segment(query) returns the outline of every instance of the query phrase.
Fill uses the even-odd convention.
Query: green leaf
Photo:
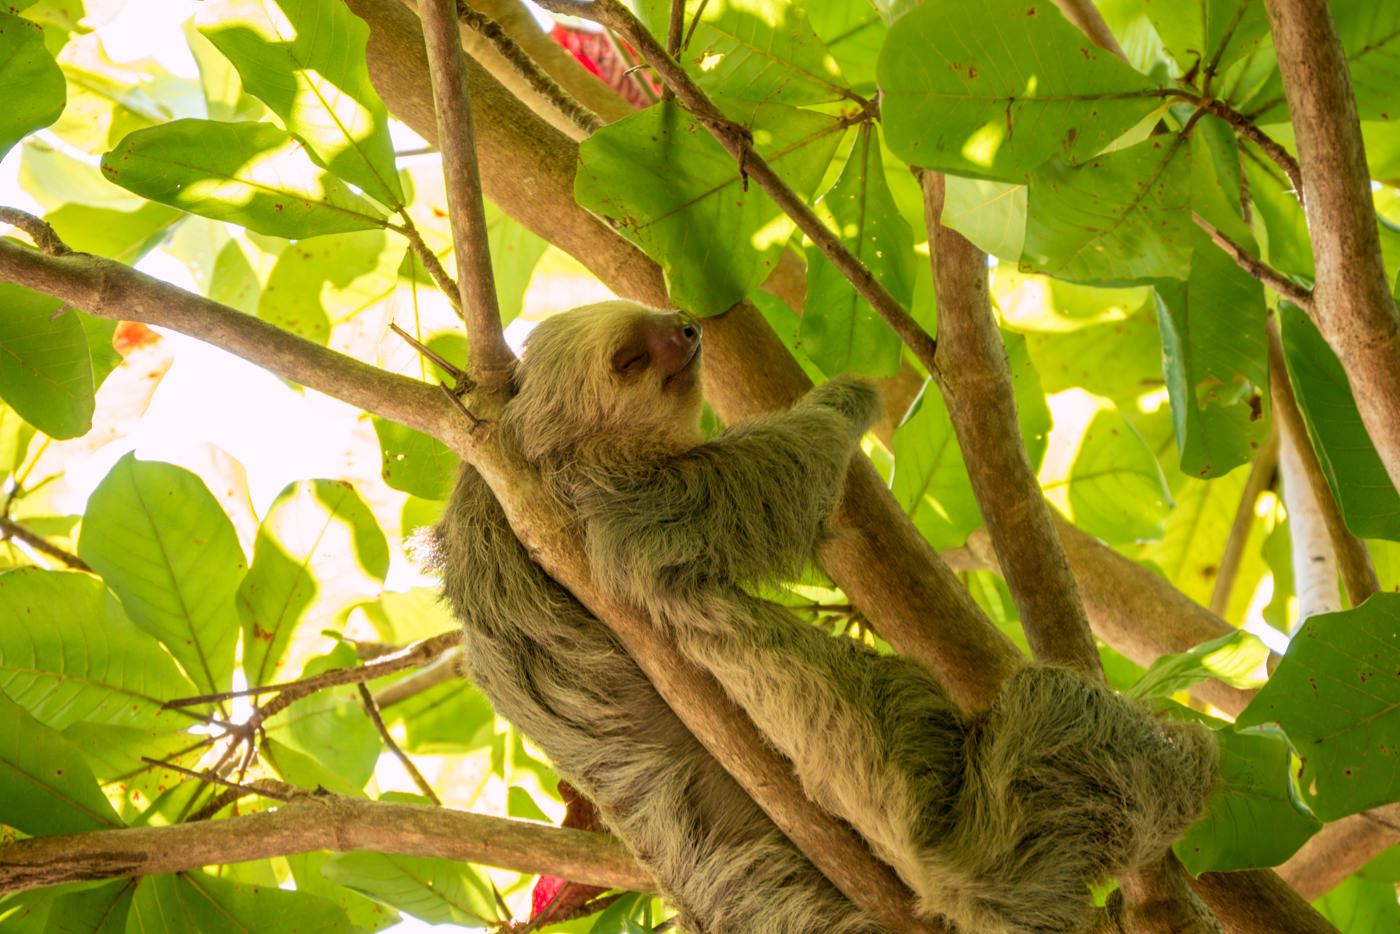
[[[342,180],[318,168],[308,157],[303,145],[273,125],[260,123],[230,123],[185,119],[129,134],[101,160],[102,172],[115,184],[150,199],[217,220],[240,224],[259,233],[293,239],[383,226],[384,216],[371,202],[353,192]]]
[[[833,58],[813,30],[801,5],[783,0],[690,0],[686,17],[687,29],[691,29],[690,42],[677,58],[704,91],[714,96],[794,106],[834,101],[845,96],[846,84]],[[670,0],[652,0],[644,5],[645,18],[655,34],[665,36]]]
[[[1268,648],[1256,637],[1244,631],[1237,631],[1193,647],[1187,651],[1158,658],[1129,690],[1124,692],[1126,696],[1144,700],[1165,698],[1213,678],[1235,687],[1246,689],[1256,688],[1262,683],[1258,674],[1268,659]]]
[[[471,865],[443,858],[415,857],[358,851],[332,854],[322,867],[322,872],[330,879],[415,917],[433,924],[453,923],[483,928],[499,921],[490,882]]]
[[[1026,186],[949,175],[946,179],[943,223],[959,232],[988,254],[1013,262],[1019,261],[1024,248],[1027,213],[1028,191]]]
[[[1388,934],[1400,928],[1400,905],[1396,902],[1394,881],[1374,880],[1359,874],[1348,878],[1313,903],[1318,911],[1339,930],[1351,934]]]
[[[231,685],[238,622],[234,597],[247,565],[232,524],[199,476],[167,463],[138,461],[129,453],[116,463],[90,497],[78,547],[79,554],[119,596],[130,620],[163,643],[202,693],[228,691]]]
[[[130,879],[117,879],[86,889],[63,893],[54,898],[50,910],[48,931],[82,931],[88,934],[125,934],[127,917],[134,891]]]
[[[1138,557],[1155,563],[1175,586],[1202,605],[1208,605],[1219,569],[1218,560],[1223,551],[1247,476],[1247,471],[1239,470],[1208,481],[1177,474],[1178,482],[1171,485],[1176,507],[1166,519],[1161,540],[1143,545]],[[1256,554],[1245,560],[1261,561]]]
[[[1082,388],[1094,394],[1112,399],[1121,407],[1135,405],[1145,389],[1161,379],[1161,348],[1155,314],[1139,310],[1143,299],[1151,296],[1149,291],[1134,289],[1114,306],[1097,306],[1115,316],[1098,323],[1065,332],[1026,333],[1029,350],[1047,393],[1057,393],[1072,388]],[[1062,298],[1063,291],[1085,288],[1055,280],[1048,288],[1058,320],[1065,320],[1075,309]],[[1001,297],[1002,312],[1011,327],[1019,327],[1021,321],[1012,318],[1016,309],[1006,297]],[[1090,290],[1106,296],[1108,290]],[[1127,318],[1114,319],[1125,310]]]
[[[1091,43],[1051,5],[999,0],[968,4],[959,0],[936,0],[920,5],[892,25],[878,64],[883,122],[891,150],[911,164],[974,177],[1024,183],[1030,171],[1053,157],[1070,166],[1088,159],[1163,103],[1153,81]]]
[[[854,89],[863,93],[875,88],[876,62],[887,32],[885,24],[872,5],[862,0],[853,2],[831,1],[804,4],[804,10],[813,29],[839,65],[841,72]]]
[[[153,733],[184,730],[193,722],[187,715],[159,709],[166,700],[195,693],[194,687],[154,639],[133,625],[102,581],[86,573],[19,568],[0,575],[0,688],[36,718],[59,731],[78,721],[110,726],[133,725]]]
[[[4,693],[0,691],[0,824],[6,824],[34,836],[50,835],[121,827],[122,823],[100,790],[95,778],[77,750],[67,743],[57,731],[35,719]]]
[[[1190,233],[1195,249],[1187,282],[1171,280],[1156,284],[1163,359],[1163,371],[1170,397],[1182,472],[1196,476],[1219,476],[1252,459],[1268,438],[1269,420],[1263,417],[1268,376],[1264,323],[1267,312],[1261,284],[1243,271],[1199,229]]]
[[[292,244],[280,254],[261,293],[257,306],[257,317],[316,343],[325,344],[330,339],[332,326],[379,302],[393,287],[397,264],[397,253],[386,250],[387,238],[384,231],[376,229],[349,233]]]
[[[1236,722],[1239,728],[1277,722],[1304,763],[1301,782],[1307,803],[1318,816],[1328,821],[1400,799],[1400,677],[1400,595],[1380,593],[1353,610],[1311,617],[1295,635],[1281,664]]]
[[[245,89],[272,109],[288,131],[305,143],[316,162],[393,209],[405,200],[397,174],[386,109],[369,81],[366,54],[369,27],[342,4],[317,0],[225,0],[203,6],[198,17],[199,29],[237,68]]]
[[[0,397],[27,421],[46,434],[57,439],[78,437],[89,430],[94,409],[94,379],[87,338],[77,314],[66,311],[64,302],[9,283],[0,283]]]
[[[358,692],[353,685],[319,691],[290,707],[274,719],[268,733],[295,751],[305,754],[357,792],[371,779],[382,748],[382,741],[377,729],[367,715]],[[312,658],[297,677],[307,678],[332,669],[354,667],[358,661],[351,646],[341,643],[329,654]]]
[[[863,128],[837,181],[817,205],[830,214],[842,242],[903,307],[908,308],[912,299],[916,257],[912,230],[899,213],[887,185],[878,140],[868,128]],[[870,376],[892,376],[898,369],[903,345],[898,337],[854,287],[815,246],[808,247],[807,292],[799,333],[802,350],[827,374],[853,373]]]
[[[66,84],[61,70],[45,46],[43,28],[34,22],[6,13],[0,13],[0,99],[6,102],[0,110],[0,159],[4,156],[21,138],[56,121],[63,110],[66,98]]]
[[[440,755],[475,752],[489,745],[494,739],[495,714],[484,695],[464,681],[456,680],[410,696],[387,710],[385,714],[403,720],[406,749],[419,753]]]
[[[1182,141],[1168,137],[1153,137],[1127,148],[1098,156],[1081,166],[1072,166],[1055,157],[1030,174],[1027,225],[1020,269],[1098,285],[1132,285],[1158,278],[1186,278],[1190,270],[1192,224],[1189,207],[1191,155]]]
[[[450,495],[461,459],[438,439],[388,420],[372,416],[372,421],[381,449],[383,479],[390,488],[428,499],[445,500]]]
[[[1049,455],[1039,471],[1039,481],[1047,497],[1081,529],[1114,545],[1158,538],[1173,504],[1158,462],[1144,440],[1109,400],[1074,391],[1055,398],[1054,434]]]
[[[69,247],[76,251],[93,253],[131,264],[136,263],[167,236],[171,224],[182,217],[181,213],[164,205],[148,202],[134,212],[70,203],[46,214],[45,218]]]
[[[1262,228],[1262,258],[1272,266],[1287,274],[1311,279],[1314,274],[1314,265],[1306,219],[1302,207],[1288,182],[1277,168],[1252,156],[1244,160],[1244,169],[1250,188],[1250,196]]]
[[[1287,744],[1278,736],[1266,731],[1237,732],[1225,727],[1214,734],[1221,746],[1221,785],[1212,797],[1207,813],[1175,844],[1174,850],[1192,876],[1205,871],[1223,872],[1280,865],[1323,825],[1298,799],[1291,772],[1291,757]]]
[[[727,309],[759,284],[773,268],[795,225],[755,184],[748,184],[733,160],[704,127],[672,102],[664,102],[603,128],[582,143],[575,191],[581,205],[615,219],[667,272],[673,301],[698,315],[707,316]],[[839,125],[833,117],[781,106],[741,104],[731,116],[750,121],[757,150],[798,195],[808,195],[818,183],[839,141]]]
[[[1145,10],[1168,52],[1177,61],[1181,73],[1199,72],[1214,64],[1215,74],[1223,74],[1235,62],[1255,52],[1268,41],[1268,25],[1263,0],[1142,0]]]
[[[1348,527],[1358,536],[1400,541],[1400,498],[1361,420],[1343,366],[1306,314],[1291,303],[1281,302],[1278,314],[1285,359],[1293,389],[1327,480]]]
[[[352,929],[343,909],[328,900],[303,893],[273,887],[243,884],[196,871],[149,876],[141,879],[130,907],[128,929],[146,934],[247,934],[251,931],[287,931],[299,934],[351,934]]]
[[[895,431],[892,439],[895,461],[890,483],[892,493],[927,541],[938,551],[959,545],[983,522],[973,494],[966,468],[945,403],[937,389],[926,384],[910,415]]]
[[[327,480],[308,480],[288,485],[269,509],[256,536],[253,563],[237,594],[244,635],[243,666],[249,685],[259,686],[277,681],[286,665],[297,665],[324,650],[322,630],[333,626],[336,616],[351,603],[373,596],[382,588],[389,560],[386,538],[371,512],[350,483]]]

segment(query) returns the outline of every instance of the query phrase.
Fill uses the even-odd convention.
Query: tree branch
[[[0,238],[0,278],[61,299],[95,316],[115,320],[133,320],[174,330],[227,350],[279,376],[340,399],[359,408],[439,438],[455,448],[465,445],[460,417],[436,387],[382,370],[291,334],[271,324],[139,272],[123,264],[94,255],[77,253],[49,257],[16,241]]]
[[[1338,934],[1337,929],[1270,870],[1245,870],[1233,872],[1206,872],[1189,883],[1214,914],[1227,934]]]
[[[40,837],[0,845],[0,894],[77,881],[173,872],[322,850],[341,852],[371,850],[391,854],[439,857],[489,865],[530,874],[552,875],[603,887],[655,893],[655,885],[618,839],[606,834],[553,827],[423,805],[370,801],[322,792],[304,796],[275,810],[217,820]]]
[[[1366,545],[1347,528],[1312,443],[1292,389],[1276,320],[1271,319],[1267,324],[1272,408],[1275,418],[1280,424],[1284,439],[1296,452],[1308,487],[1318,506],[1350,600],[1354,607],[1379,590],[1379,582]]]
[[[504,339],[490,258],[467,79],[454,0],[422,0],[421,9],[435,105],[438,143],[441,152],[448,207],[455,252],[462,311],[467,325],[470,360],[467,369],[473,380],[489,391],[504,386],[514,369],[515,358]]]
[[[1381,253],[1369,175],[1346,59],[1325,0],[1266,0],[1265,5],[1296,138],[1303,184],[1304,206],[1316,269],[1314,320],[1344,367],[1362,419],[1394,485],[1400,486],[1400,395],[1400,317],[1390,290]]]
[[[1277,869],[1278,875],[1306,900],[1315,900],[1330,891],[1374,857],[1400,842],[1400,803],[1392,803],[1329,823],[1313,836],[1286,862]]]
[[[13,540],[21,543],[37,552],[55,560],[70,568],[83,571],[91,571],[90,567],[81,558],[62,549],[7,516],[0,516],[0,540]]]
[[[943,394],[982,514],[1036,660],[1071,667],[1100,681],[1103,677],[1102,667],[1069,564],[1022,442],[1008,360],[990,305],[987,256],[957,232],[941,223],[945,186],[943,173],[920,171],[939,317],[940,345],[937,368],[932,370]]]

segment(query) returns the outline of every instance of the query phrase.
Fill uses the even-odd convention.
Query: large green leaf
[[[309,340],[324,344],[330,339],[332,326],[365,309],[378,305],[393,288],[399,259],[397,251],[386,250],[388,239],[381,229],[348,233],[291,244],[282,252],[268,277],[257,304],[258,317]]]
[[[1094,155],[1163,102],[1153,81],[1089,42],[1052,4],[1031,4],[1010,0],[967,3],[960,0],[931,0],[902,17],[891,28],[878,64],[883,120],[890,148],[909,163],[969,176],[1024,182],[1029,172],[1053,156],[1072,166]]]
[[[0,691],[0,824],[6,824],[34,836],[59,834],[121,827],[122,823],[98,787],[96,780],[79,752],[64,740],[57,731],[35,719],[4,693]]]
[[[772,269],[795,226],[757,186],[749,183],[735,162],[699,122],[672,102],[664,102],[599,130],[581,144],[576,194],[581,205],[612,218],[667,270],[673,301],[703,317],[725,310],[758,285]],[[829,162],[840,137],[835,117],[779,106],[730,102],[731,117],[751,121],[757,151],[800,196],[812,193]]]
[[[1212,797],[1207,814],[1173,847],[1183,864],[1193,876],[1205,871],[1224,872],[1280,865],[1323,825],[1299,800],[1291,772],[1291,756],[1287,743],[1269,731],[1239,733],[1226,727],[1215,734],[1221,745],[1221,785]]]
[[[1186,278],[1190,270],[1192,222],[1189,209],[1191,152],[1178,137],[1153,137],[1125,149],[1099,156],[1078,167],[1054,157],[1030,174],[1025,242],[1020,265],[1023,270],[1041,272],[1061,278],[1104,285],[1132,285],[1158,278]]]
[[[369,82],[366,55],[369,28],[342,4],[331,0],[224,0],[203,5],[198,17],[199,29],[237,68],[245,89],[264,102],[281,120],[286,129],[305,143],[317,162],[386,205],[397,208],[404,201],[396,170],[386,108]]]
[[[842,73],[853,89],[863,93],[874,88],[877,58],[887,32],[884,22],[871,4],[862,0],[829,0],[829,2],[807,3],[803,5],[811,26],[840,67]]]
[[[690,42],[677,56],[698,85],[712,95],[746,100],[798,105],[835,101],[845,96],[846,84],[834,60],[813,30],[802,5],[784,0],[689,0],[686,19]],[[665,36],[671,0],[651,0],[643,4],[644,17],[656,35]]]
[[[186,715],[159,709],[169,699],[194,693],[193,687],[155,640],[133,625],[101,581],[85,573],[19,568],[0,575],[0,688],[42,722],[61,731],[75,722],[85,721],[106,726],[131,725],[159,733],[182,729],[193,723]]]
[[[948,176],[946,180],[943,223],[961,233],[982,250],[1003,260],[1018,262],[1024,249],[1028,194],[1026,186],[986,180]]]
[[[351,934],[352,929],[343,909],[328,900],[300,892],[282,890],[274,886],[247,885],[199,872],[184,872],[177,874],[148,876],[140,880],[129,910],[128,930],[148,934],[247,934],[254,931],[286,931],[298,934]]]
[[[499,921],[490,881],[471,865],[443,858],[415,857],[359,851],[333,854],[326,861],[321,870],[330,879],[432,924],[458,924],[476,927],[487,927]]]
[[[1177,61],[1181,74],[1196,73],[1199,87],[1201,74],[1211,67],[1217,75],[1225,73],[1236,61],[1253,53],[1268,40],[1268,25],[1263,0],[1142,0],[1145,10],[1168,52]]]
[[[372,421],[381,448],[383,480],[391,488],[427,499],[446,500],[450,494],[461,459],[438,439],[388,420],[374,417]]]
[[[1195,248],[1188,281],[1170,280],[1157,284],[1158,318],[1163,350],[1163,370],[1170,396],[1182,471],[1195,476],[1219,476],[1252,459],[1268,437],[1269,421],[1263,415],[1268,377],[1264,322],[1266,314],[1262,285],[1243,271],[1198,228],[1189,234]]]
[[[1047,497],[1081,529],[1112,544],[1124,544],[1159,537],[1172,504],[1160,466],[1145,441],[1109,400],[1074,392],[1055,397],[1055,429],[1049,455],[1039,471],[1039,481]]]
[[[239,224],[259,233],[295,239],[382,226],[384,216],[370,201],[354,193],[344,182],[313,164],[303,145],[279,128],[265,123],[231,123],[186,119],[131,133],[102,158],[102,172],[114,183],[141,196],[210,218]]]
[[[244,632],[243,666],[249,685],[263,685],[277,681],[284,665],[303,665],[309,656],[325,650],[320,631],[333,625],[335,617],[351,603],[374,596],[382,587],[389,560],[386,539],[373,515],[350,484],[327,480],[306,480],[287,486],[270,508],[257,533],[253,563],[237,594]]]
[[[844,244],[901,305],[907,308],[912,300],[916,259],[913,232],[896,207],[887,185],[878,139],[867,127],[859,135],[839,178],[818,203],[831,217]],[[902,349],[901,341],[838,269],[815,247],[808,247],[807,295],[799,332],[801,348],[826,374],[852,373],[870,376],[891,376],[898,370]]]
[[[1330,487],[1349,528],[1358,536],[1400,541],[1400,498],[1361,420],[1343,366],[1306,314],[1291,303],[1281,303],[1278,314],[1286,364],[1295,394]]]
[[[356,791],[361,790],[372,776],[382,748],[382,739],[368,716],[355,686],[345,686],[320,691],[291,706],[276,717],[269,729],[269,734],[287,745],[290,750],[304,754]],[[297,675],[301,678],[308,678],[328,670],[354,667],[358,662],[353,649],[343,642],[329,654],[313,658]]]
[[[1154,562],[1173,585],[1204,606],[1209,602],[1219,570],[1219,564],[1247,476],[1247,470],[1237,470],[1229,474],[1207,481],[1176,474],[1178,482],[1171,485],[1176,506],[1165,520],[1162,539],[1142,545],[1137,557]],[[1245,563],[1263,561],[1256,555],[1245,555]],[[1244,569],[1240,577],[1247,577]]]
[[[1328,821],[1400,799],[1400,677],[1400,595],[1381,592],[1353,610],[1311,617],[1294,637],[1282,663],[1237,721],[1239,728],[1277,722],[1304,763],[1301,783],[1307,803],[1318,816]]]
[[[64,302],[9,283],[0,283],[0,397],[32,425],[54,438],[73,438],[88,432],[94,410],[94,378],[87,337],[77,314],[66,311]]]
[[[91,495],[79,542],[79,554],[119,596],[130,620],[164,644],[202,692],[229,691],[239,624],[234,598],[247,565],[232,524],[199,476],[172,464],[138,461],[131,453],[119,460]]]
[[[54,122],[62,113],[66,98],[66,85],[62,72],[45,45],[43,28],[36,23],[7,13],[0,13],[0,99],[6,103],[0,109],[0,159],[24,136]]]

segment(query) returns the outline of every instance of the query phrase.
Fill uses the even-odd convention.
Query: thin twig
[[[154,766],[171,770],[199,780],[239,791],[243,795],[257,794],[285,802],[291,801],[297,795],[279,788],[260,788],[227,780],[209,770],[200,771],[183,767],[170,762],[142,756],[142,761]]]
[[[423,344],[396,323],[391,321],[389,326],[392,331],[411,346],[414,350],[440,368],[456,382],[460,383],[465,376],[465,372]]]
[[[363,665],[334,669],[307,678],[234,691],[179,698],[165,702],[162,709],[185,707],[268,693],[293,694],[294,699],[305,696],[327,687],[366,682],[402,670],[424,664],[461,641],[461,631],[451,630],[416,642],[397,652],[376,659]]]
[[[1286,173],[1293,187],[1301,196],[1304,192],[1301,171],[1297,161],[1281,144],[1264,133],[1253,120],[1230,107],[1225,101],[1203,96],[1192,101],[1195,105],[1206,112],[1226,121],[1238,134],[1256,145]]]
[[[91,571],[90,567],[80,558],[54,545],[9,517],[0,516],[0,539],[12,539],[22,543],[36,551],[54,559],[75,570]]]
[[[1246,544],[1255,521],[1255,505],[1259,497],[1270,486],[1277,462],[1279,440],[1277,427],[1265,445],[1256,456],[1253,462],[1233,520],[1221,558],[1209,605],[1209,610],[1225,618]]]
[[[1209,235],[1213,242],[1230,256],[1238,266],[1266,286],[1311,314],[1313,306],[1313,297],[1311,291],[1297,284],[1280,272],[1236,244],[1194,211],[1192,217],[1194,222]]]
[[[457,282],[449,275],[438,257],[426,243],[406,212],[403,213],[404,224],[390,224],[390,229],[404,236],[434,282],[447,299],[457,315],[465,320],[460,292]]]
[[[604,122],[599,116],[576,99],[552,77],[493,19],[470,7],[462,0],[457,0],[456,7],[459,20],[491,42],[497,51],[528,84],[563,115],[586,133],[591,134],[603,126]]]
[[[361,682],[357,687],[363,706],[387,747],[397,757],[421,792],[435,805],[441,806],[442,802],[410,757],[398,745],[389,732],[382,718],[376,701],[366,686]]]
[[[651,66],[654,73],[675,90],[678,100],[712,133],[745,173],[785,212],[844,276],[930,371],[934,368],[935,342],[866,267],[816,215],[755,150],[749,130],[726,117],[674,59],[663,49],[632,13],[615,0],[593,0],[587,4],[569,0],[545,0],[541,5],[553,11],[583,16],[617,30]]]
[[[455,0],[425,0],[418,6],[422,19],[437,119],[437,139],[441,150],[448,206],[457,264],[459,290],[471,351],[470,371],[477,382],[493,390],[504,385],[509,378],[515,359],[504,339],[491,264],[466,73]]]
[[[16,208],[0,205],[0,223],[12,225],[28,234],[41,251],[49,255],[64,255],[72,252],[48,223],[40,218]]]
[[[667,53],[673,58],[678,58],[682,45],[685,29],[685,10],[686,0],[672,0],[668,22],[667,45]],[[668,100],[674,98],[674,92],[669,85],[662,87],[661,100]],[[696,20],[700,19],[697,14]]]

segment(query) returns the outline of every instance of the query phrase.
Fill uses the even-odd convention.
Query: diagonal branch
[[[616,30],[636,49],[659,77],[674,91],[677,99],[703,124],[737,162],[741,172],[754,180],[836,267],[931,372],[934,367],[935,340],[916,323],[913,318],[796,193],[784,183],[753,147],[751,135],[745,128],[727,118],[630,11],[615,0],[593,0],[587,4],[564,0],[542,0],[541,5],[552,11],[580,15]]]
[[[490,258],[465,63],[457,21],[457,9],[454,0],[422,0],[421,11],[437,118],[437,136],[442,158],[450,223],[456,256],[461,305],[468,332],[471,376],[485,388],[493,389],[504,385],[513,370],[515,359],[504,339]]]
[[[1314,294],[1236,244],[1202,217],[1193,212],[1192,219],[1205,232],[1217,246],[1230,256],[1241,269],[1282,297],[1287,299],[1312,314]]]

